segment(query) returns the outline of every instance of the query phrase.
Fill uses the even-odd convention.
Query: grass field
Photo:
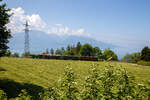
[[[127,70],[130,73],[134,75],[137,82],[142,83],[146,81],[150,80],[150,66],[144,66],[131,64],[119,62],[99,62],[85,61],[81,61],[61,60],[53,60],[37,59],[17,58],[9,58],[3,57],[5,58],[0,58],[0,88],[6,90],[4,91],[11,95],[9,96],[12,97],[14,96],[21,91],[19,90],[24,88],[27,89],[29,93],[31,92],[31,95],[35,95],[33,94],[33,90],[34,88],[34,93],[38,93],[41,89],[49,87],[53,85],[61,76],[63,72],[65,67],[69,64],[73,69],[77,75],[78,77],[78,81],[83,82],[81,81],[85,79],[85,77],[88,73],[89,68],[92,63],[95,63],[100,65],[98,67],[102,72],[105,67],[105,66],[110,64],[115,66],[117,67],[121,66]],[[13,92],[16,90],[18,92]],[[29,90],[32,90],[32,93],[31,91]]]

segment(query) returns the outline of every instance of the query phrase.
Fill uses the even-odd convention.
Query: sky
[[[79,35],[88,36],[96,39],[101,41],[113,44],[120,46],[123,51],[125,47],[126,48],[132,48],[132,51],[138,51],[146,45],[150,46],[150,0],[3,0],[11,10],[14,14],[8,27],[11,28],[13,33],[21,32],[23,28],[22,24],[26,20],[28,20],[32,28],[32,29],[46,32],[47,34],[68,35]],[[129,49],[125,51],[130,52]]]

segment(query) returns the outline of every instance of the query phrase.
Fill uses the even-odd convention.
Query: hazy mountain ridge
[[[61,47],[65,47],[69,44],[70,45],[76,45],[80,40],[81,44],[88,43],[94,46],[97,46],[101,48],[101,49],[110,48],[112,49],[116,47],[115,45],[106,43],[104,42],[99,41],[89,37],[81,36],[74,36],[72,35],[68,36],[62,35],[64,36],[60,36],[53,34],[48,34],[43,32],[37,31],[30,31],[29,36],[30,34],[30,39],[29,37],[30,43],[30,51],[33,53],[38,53],[43,52],[47,49],[45,48],[52,48],[56,49]],[[24,32],[19,33],[13,34],[13,38],[10,39],[10,44],[9,42],[10,49],[11,51],[16,52],[22,53],[24,50]]]

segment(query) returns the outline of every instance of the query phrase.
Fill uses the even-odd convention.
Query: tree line
[[[147,65],[150,65],[150,48],[147,46],[146,46],[139,52],[135,52],[131,54],[127,54],[123,57],[122,61],[128,62],[131,63],[135,63]]]
[[[82,45],[79,41],[76,45],[69,45],[65,48],[66,47],[57,48],[55,51],[52,47],[49,51],[47,48],[45,53],[44,51],[44,54],[56,55],[65,56],[96,56],[101,60],[118,60],[117,54],[113,53],[115,52],[110,49],[109,48],[104,50],[103,52],[98,46],[93,46],[87,43]]]

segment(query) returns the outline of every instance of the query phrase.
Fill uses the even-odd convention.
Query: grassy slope
[[[62,74],[64,69],[67,64],[70,64],[74,71],[78,74],[78,78],[81,79],[80,81],[84,79],[88,72],[89,66],[93,63],[98,63],[99,65],[99,67],[102,71],[104,68],[104,66],[109,64],[117,66],[121,66],[125,67],[128,71],[129,72],[133,73],[133,74],[136,78],[136,80],[140,82],[150,80],[150,67],[146,66],[132,65],[132,64],[116,62],[100,62],[82,61],[72,61],[66,60],[68,61],[60,60],[50,60],[34,59],[16,58],[1,58],[0,61],[0,80],[5,79],[9,79],[19,83],[28,83],[43,87],[48,87],[52,85],[55,81],[57,81]]]

